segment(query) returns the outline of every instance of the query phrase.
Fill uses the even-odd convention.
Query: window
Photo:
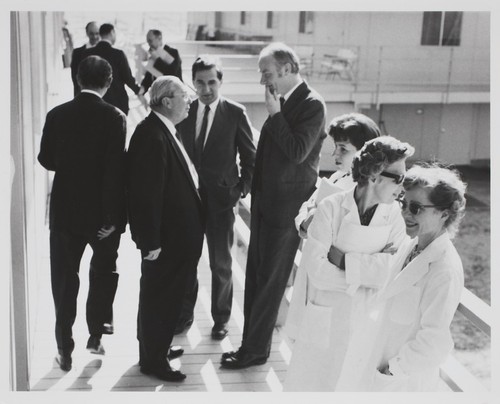
[[[268,29],[274,28],[273,27],[273,13],[272,11],[268,11],[267,14],[267,21],[266,25]]]
[[[299,14],[299,33],[302,33],[311,34],[313,31],[314,16],[313,12],[300,11]]]
[[[240,25],[245,25],[246,21],[246,12],[242,11],[240,13]]]
[[[448,46],[460,46],[461,32],[463,12],[424,12],[421,42],[421,45]]]

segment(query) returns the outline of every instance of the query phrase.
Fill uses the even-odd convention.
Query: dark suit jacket
[[[77,75],[79,63],[83,60],[83,56],[86,49],[86,45],[81,46],[83,47],[75,48],[72,53],[71,66],[71,75],[73,83],[74,89],[74,96],[78,95],[79,94],[81,90],[77,80]]]
[[[128,114],[129,108],[129,101],[127,93],[125,89],[126,84],[133,92],[137,94],[140,88],[138,86],[132,73],[127,59],[125,53],[121,50],[114,48],[108,41],[99,41],[95,47],[85,50],[82,59],[90,55],[96,55],[102,57],[110,63],[113,71],[113,79],[110,87],[103,98],[105,101],[119,108],[126,114]]]
[[[81,93],[71,101],[56,107],[48,113],[44,127],[38,160],[47,169],[55,172],[50,205],[50,228],[94,237],[103,225],[114,224],[120,232],[124,231],[126,220],[125,207],[124,168],[126,130],[126,118],[123,113],[94,94]]]
[[[268,118],[263,125],[257,149],[256,163],[252,187],[252,198],[259,191],[262,212],[268,222],[279,227],[292,224],[302,203],[309,198],[314,189],[319,169],[319,155],[323,141],[326,136],[325,129],[325,118],[326,110],[324,102],[320,95],[303,82],[291,95],[283,106],[282,111]]]
[[[204,186],[207,194],[208,207],[216,212],[233,207],[241,195],[245,195],[249,192],[255,163],[255,147],[250,122],[243,106],[222,96],[215,111],[213,123],[208,134],[202,157],[201,167],[198,172],[201,182]],[[187,152],[193,161],[196,129],[196,118],[199,106],[205,107],[196,99],[191,105],[188,117],[178,125],[178,129],[181,134],[182,140]],[[240,169],[238,172],[237,159],[237,152],[240,157]]]
[[[201,201],[185,161],[171,133],[155,113],[151,112],[137,127],[131,139],[127,154],[128,168],[128,194],[130,227],[132,238],[140,250],[147,252],[161,247],[168,257],[200,256],[203,239],[203,219]]]
[[[159,71],[164,75],[172,75],[178,77],[182,82],[182,62],[178,50],[167,45],[164,45],[163,49],[169,53],[175,60],[170,64],[168,64],[160,58],[156,59],[155,64],[154,62],[153,67]],[[146,72],[141,84],[145,89],[146,92],[152,84],[156,77],[153,76],[150,72]]]

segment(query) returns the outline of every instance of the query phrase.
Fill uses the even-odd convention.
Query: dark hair
[[[335,142],[344,141],[348,141],[359,151],[367,141],[381,136],[379,128],[372,119],[360,113],[347,113],[334,118],[331,122],[328,129],[328,134],[333,138]]]
[[[154,35],[156,38],[161,37],[162,37],[162,32],[160,30],[156,29],[151,29],[148,31],[148,35],[150,33]]]
[[[283,43],[276,42],[268,45],[260,52],[259,59],[268,56],[272,56],[279,67],[284,67],[288,62],[291,66],[291,73],[298,74],[300,69],[299,66],[299,59],[295,51],[291,48]]]
[[[371,177],[378,174],[386,169],[390,165],[400,160],[405,159],[413,155],[414,149],[410,144],[402,142],[395,138],[390,136],[381,136],[365,142],[365,144],[355,155],[352,166],[352,172],[353,180],[362,186],[366,184]]]
[[[220,62],[218,58],[208,55],[200,55],[195,61],[192,66],[192,79],[194,83],[196,73],[199,71],[209,70],[215,67],[218,80],[222,80],[223,74]]]
[[[411,167],[406,174],[403,186],[406,191],[416,187],[425,188],[429,190],[428,197],[431,204],[436,205],[436,209],[449,211],[449,215],[444,224],[448,232],[452,237],[456,234],[459,224],[465,213],[466,198],[465,200],[466,185],[461,179],[458,171],[438,163],[430,163],[420,162]]]
[[[105,23],[101,25],[99,29],[99,34],[101,37],[106,36],[107,36],[114,30],[114,26],[112,24],[108,23]]]
[[[112,80],[112,67],[106,60],[98,56],[92,55],[85,58],[79,63],[77,77],[78,82],[82,88],[95,89],[102,89],[108,87]]]

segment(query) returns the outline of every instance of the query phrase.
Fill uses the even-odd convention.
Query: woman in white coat
[[[307,239],[307,231],[319,203],[323,198],[332,194],[353,188],[356,183],[352,180],[351,167],[355,153],[361,149],[367,141],[380,136],[380,130],[372,119],[360,113],[347,113],[334,118],[329,125],[328,132],[335,144],[335,149],[332,155],[337,171],[329,178],[323,178],[318,181],[318,188],[307,201],[303,202],[295,221],[300,238]],[[287,335],[294,340],[300,323],[305,307],[305,302],[307,279],[306,269],[300,264],[295,273],[292,296],[289,308],[285,327]]]
[[[453,347],[450,325],[459,302],[464,283],[462,262],[450,239],[454,236],[465,210],[465,194],[466,186],[460,179],[457,172],[437,166],[413,166],[407,173],[404,183],[405,195],[401,201],[407,236],[395,257],[392,280],[373,299],[365,313],[361,313],[357,320],[361,325],[353,337],[362,348],[351,359],[350,365],[346,372],[342,389],[352,391],[437,391],[439,380],[439,367],[446,359]]]
[[[353,188],[324,198],[319,204],[308,232],[308,240],[304,248],[301,265],[307,270],[307,293],[305,297],[307,304],[296,336],[289,368],[284,386],[285,391],[334,391],[338,380],[342,373],[344,358],[349,357],[357,348],[350,343],[350,336],[354,326],[352,320],[364,309],[368,298],[387,283],[390,273],[389,259],[405,238],[405,226],[396,200],[400,193],[405,172],[405,159],[414,153],[413,147],[390,136],[382,136],[367,142],[355,156],[352,167],[352,176],[357,185]]]

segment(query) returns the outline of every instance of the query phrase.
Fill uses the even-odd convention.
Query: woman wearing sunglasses
[[[374,298],[369,304],[370,310],[366,312],[365,319],[359,319],[359,340],[363,349],[355,353],[356,366],[350,368],[346,378],[345,390],[396,391],[435,391],[438,386],[440,365],[445,361],[453,346],[450,325],[459,302],[464,283],[462,262],[450,239],[454,236],[465,210],[465,194],[466,186],[460,179],[457,172],[437,166],[413,166],[407,173],[404,182],[405,196],[400,202],[408,236],[394,256],[392,279]]]
[[[380,130],[372,119],[360,113],[347,113],[334,118],[329,125],[328,132],[335,144],[335,149],[332,155],[337,171],[328,179],[324,178],[320,180],[318,188],[307,201],[303,203],[295,220],[297,230],[301,238],[307,239],[307,231],[319,203],[323,198],[334,193],[339,192],[353,188],[356,183],[352,180],[351,168],[355,153],[363,147],[366,141],[376,138],[380,136]],[[297,269],[294,280],[292,297],[288,311],[286,323],[286,333],[291,338],[295,340],[305,307],[305,301],[307,282],[306,270],[301,264]]]
[[[359,347],[351,339],[355,319],[358,313],[366,311],[366,303],[370,297],[387,283],[390,275],[390,259],[405,237],[405,225],[396,199],[401,192],[405,171],[405,160],[414,153],[413,147],[390,136],[382,136],[366,142],[362,149],[356,153],[352,166],[352,177],[356,184],[354,188],[328,196],[320,202],[308,232],[308,240],[304,247],[301,265],[307,270],[307,281],[306,306],[296,336],[289,368],[284,387],[288,391],[335,391],[339,379],[342,375],[344,366],[356,365],[349,358]]]

